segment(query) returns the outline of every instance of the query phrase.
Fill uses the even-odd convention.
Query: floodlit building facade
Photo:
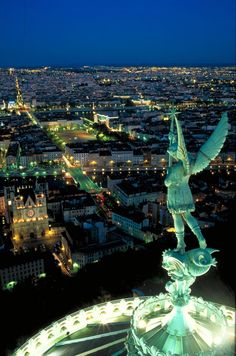
[[[17,240],[20,239],[41,238],[47,233],[49,228],[47,210],[46,199],[45,194],[41,193],[35,194],[31,188],[27,190],[23,191],[19,195],[15,196],[13,203],[13,219],[12,221],[13,239]]]

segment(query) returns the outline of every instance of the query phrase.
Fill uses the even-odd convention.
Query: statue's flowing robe
[[[190,175],[186,174],[184,168],[183,163],[180,161],[173,166],[168,168],[167,175],[165,180],[165,184],[168,188],[167,195],[167,205],[168,209],[171,214],[179,214],[194,211],[195,209],[193,198],[189,185],[189,179]]]

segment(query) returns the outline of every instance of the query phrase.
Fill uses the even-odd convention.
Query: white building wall
[[[143,227],[148,227],[149,225],[149,221],[147,218],[143,219],[143,221],[139,223],[132,220],[128,218],[113,212],[112,215],[112,222],[125,231],[131,235],[136,237],[139,238],[140,238],[140,232]]]
[[[117,163],[125,163],[129,160],[132,161],[133,159],[133,151],[112,151],[111,154],[112,161],[113,160]]]
[[[114,191],[118,199],[121,203],[122,205],[126,206],[130,206],[134,205],[136,207],[141,203],[151,201],[157,201],[160,199],[161,193],[159,192],[150,192],[152,193],[142,192],[140,193],[127,195],[126,193],[117,186],[114,185],[113,187],[113,191]]]
[[[44,268],[44,260],[42,259],[37,259],[39,260],[35,260],[28,262],[0,269],[0,274],[1,286],[4,290],[9,282],[15,281],[13,282],[18,282],[22,281],[28,277],[32,276],[36,276],[37,277],[45,271]]]
[[[112,254],[116,252],[124,252],[128,250],[128,248],[133,248],[134,245],[132,241],[128,241],[130,242],[124,242],[124,244],[123,245],[115,246],[108,246],[107,249],[103,249],[86,253],[82,252],[72,253],[72,261],[78,263],[80,267],[84,267],[87,264],[96,262],[103,258],[104,256]]]
[[[96,213],[96,206],[87,206],[82,208],[76,209],[67,209],[63,210],[63,217],[65,222],[73,222],[75,217],[78,216],[91,215],[95,213]]]

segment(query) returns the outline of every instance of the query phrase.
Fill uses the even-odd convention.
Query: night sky
[[[236,0],[230,0],[65,0],[1,0],[0,7],[0,66],[37,66],[114,65],[220,65],[235,64],[236,50],[236,29]]]

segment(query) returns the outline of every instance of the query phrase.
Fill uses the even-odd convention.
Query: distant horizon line
[[[52,64],[29,65],[28,66],[16,65],[18,66],[8,65],[0,65],[0,69],[8,69],[13,68],[17,69],[40,68],[63,68],[67,69],[72,68],[72,69],[83,68],[91,68],[112,67],[118,68],[131,67],[158,67],[163,68],[168,67],[166,68],[177,67],[185,67],[189,68],[194,67],[194,68],[201,67],[235,67],[236,63],[220,63],[218,64],[158,64],[160,65],[154,64],[70,64],[66,65]]]

